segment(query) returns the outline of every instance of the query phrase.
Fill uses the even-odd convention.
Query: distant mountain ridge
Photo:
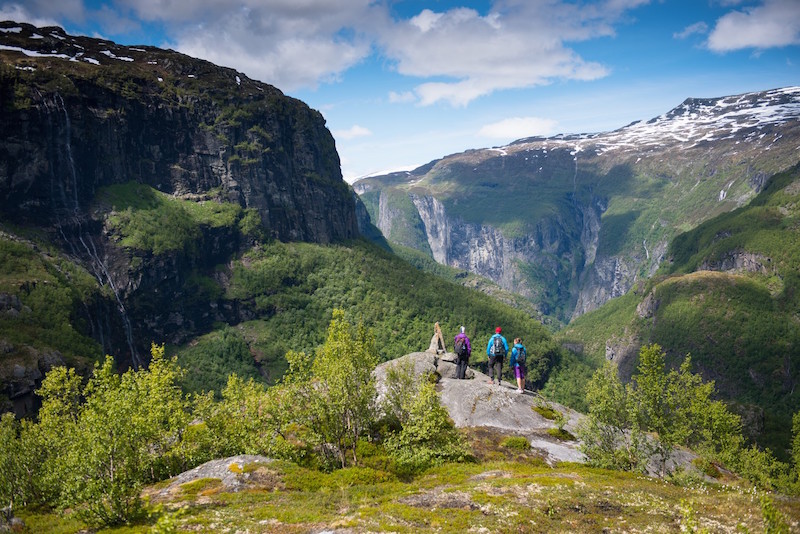
[[[566,322],[629,290],[636,281],[652,276],[663,258],[668,241],[679,232],[689,230],[707,218],[741,206],[761,190],[767,177],[797,163],[800,135],[800,87],[792,87],[711,99],[691,98],[658,118],[633,123],[614,132],[523,139],[502,147],[473,150],[445,157],[413,171],[363,179],[353,184],[376,223],[389,240],[421,250],[441,263],[487,276],[505,288],[527,296],[554,320]]]

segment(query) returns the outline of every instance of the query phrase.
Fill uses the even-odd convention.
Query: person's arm
[[[468,336],[465,336],[467,350],[468,358],[471,354],[471,345],[470,340]]]
[[[491,352],[490,350],[494,337],[493,335],[489,340],[488,344],[487,345],[486,352],[487,356],[491,356]]]

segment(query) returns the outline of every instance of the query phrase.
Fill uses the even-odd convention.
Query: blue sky
[[[347,181],[367,174],[414,167],[456,151],[500,145],[527,136],[607,131],[664,113],[688,97],[715,97],[800,84],[800,0],[512,0],[482,1],[434,0],[426,2],[395,0],[59,0],[0,0],[0,19],[63,26],[69,33],[103,37],[125,45],[146,44],[171,48],[242,71],[250,77],[266,82],[322,111],[335,138]]]

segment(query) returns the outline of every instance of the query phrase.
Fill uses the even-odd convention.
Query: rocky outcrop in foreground
[[[471,368],[467,371],[467,380],[455,379],[457,356],[453,353],[436,354],[431,352],[415,352],[378,366],[375,371],[379,396],[385,395],[385,380],[388,369],[393,366],[409,366],[417,376],[432,373],[440,377],[437,387],[442,405],[447,409],[455,425],[460,428],[486,427],[495,430],[500,434],[518,435],[528,438],[532,448],[540,452],[543,459],[551,465],[561,461],[580,462],[585,461],[585,457],[578,449],[578,441],[561,441],[549,434],[547,430],[557,428],[557,424],[534,411],[535,406],[548,406],[564,415],[567,420],[564,428],[573,434],[583,415],[562,405],[547,401],[536,392],[526,391],[522,394],[516,393],[516,385],[503,381],[500,386],[489,383],[489,377],[481,372]]]

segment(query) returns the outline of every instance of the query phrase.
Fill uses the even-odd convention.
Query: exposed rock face
[[[427,242],[434,259],[440,263],[475,273],[493,280],[501,287],[537,301],[543,314],[556,313],[547,302],[562,301],[570,311],[574,305],[581,313],[608,299],[607,290],[610,285],[614,297],[623,294],[637,278],[629,276],[629,269],[618,269],[610,273],[616,281],[596,280],[607,275],[601,264],[584,276],[587,280],[584,291],[575,294],[568,289],[570,277],[580,272],[587,260],[594,260],[597,251],[600,221],[605,206],[598,198],[590,206],[575,206],[569,217],[542,220],[537,224],[533,233],[516,237],[506,237],[501,230],[491,225],[467,222],[461,216],[450,216],[443,203],[432,196],[421,196],[410,194],[422,222]],[[380,195],[378,215],[379,227],[386,236],[396,234],[395,225],[408,224],[403,218],[398,216],[384,195]],[[536,270],[535,283],[530,279],[531,265]]]
[[[0,375],[6,377],[2,384],[1,394],[8,399],[7,403],[0,403],[0,412],[11,411],[20,417],[33,412],[38,408],[39,398],[33,393],[40,387],[45,374],[55,367],[64,365],[64,359],[58,351],[37,351],[28,347],[16,347],[4,340],[0,340],[0,361],[2,361],[2,369]],[[20,350],[24,353],[26,357],[17,357]]]
[[[737,252],[733,252],[718,260],[703,262],[698,270],[706,270],[732,272],[752,272],[767,275],[772,271],[771,263],[771,259],[762,255],[749,253]]]
[[[225,198],[257,209],[268,232],[279,239],[324,243],[358,236],[357,224],[348,186],[342,180],[334,142],[319,113],[266,84],[247,79],[244,75],[172,52],[115,46],[95,39],[69,37],[59,29],[36,29],[27,25],[18,25],[23,31],[0,33],[5,45],[27,51],[37,47],[68,56],[101,61],[71,71],[67,59],[30,58],[22,52],[3,51],[4,62],[32,69],[2,79],[4,94],[22,93],[0,111],[0,119],[6,127],[0,134],[0,208],[9,220],[61,227],[84,215],[97,190],[104,185],[135,181],[175,195],[200,194],[220,187]],[[101,51],[111,48],[116,56],[130,59],[124,71]],[[59,85],[47,83],[52,75],[65,76]],[[48,37],[36,40],[31,37],[36,31]]]

